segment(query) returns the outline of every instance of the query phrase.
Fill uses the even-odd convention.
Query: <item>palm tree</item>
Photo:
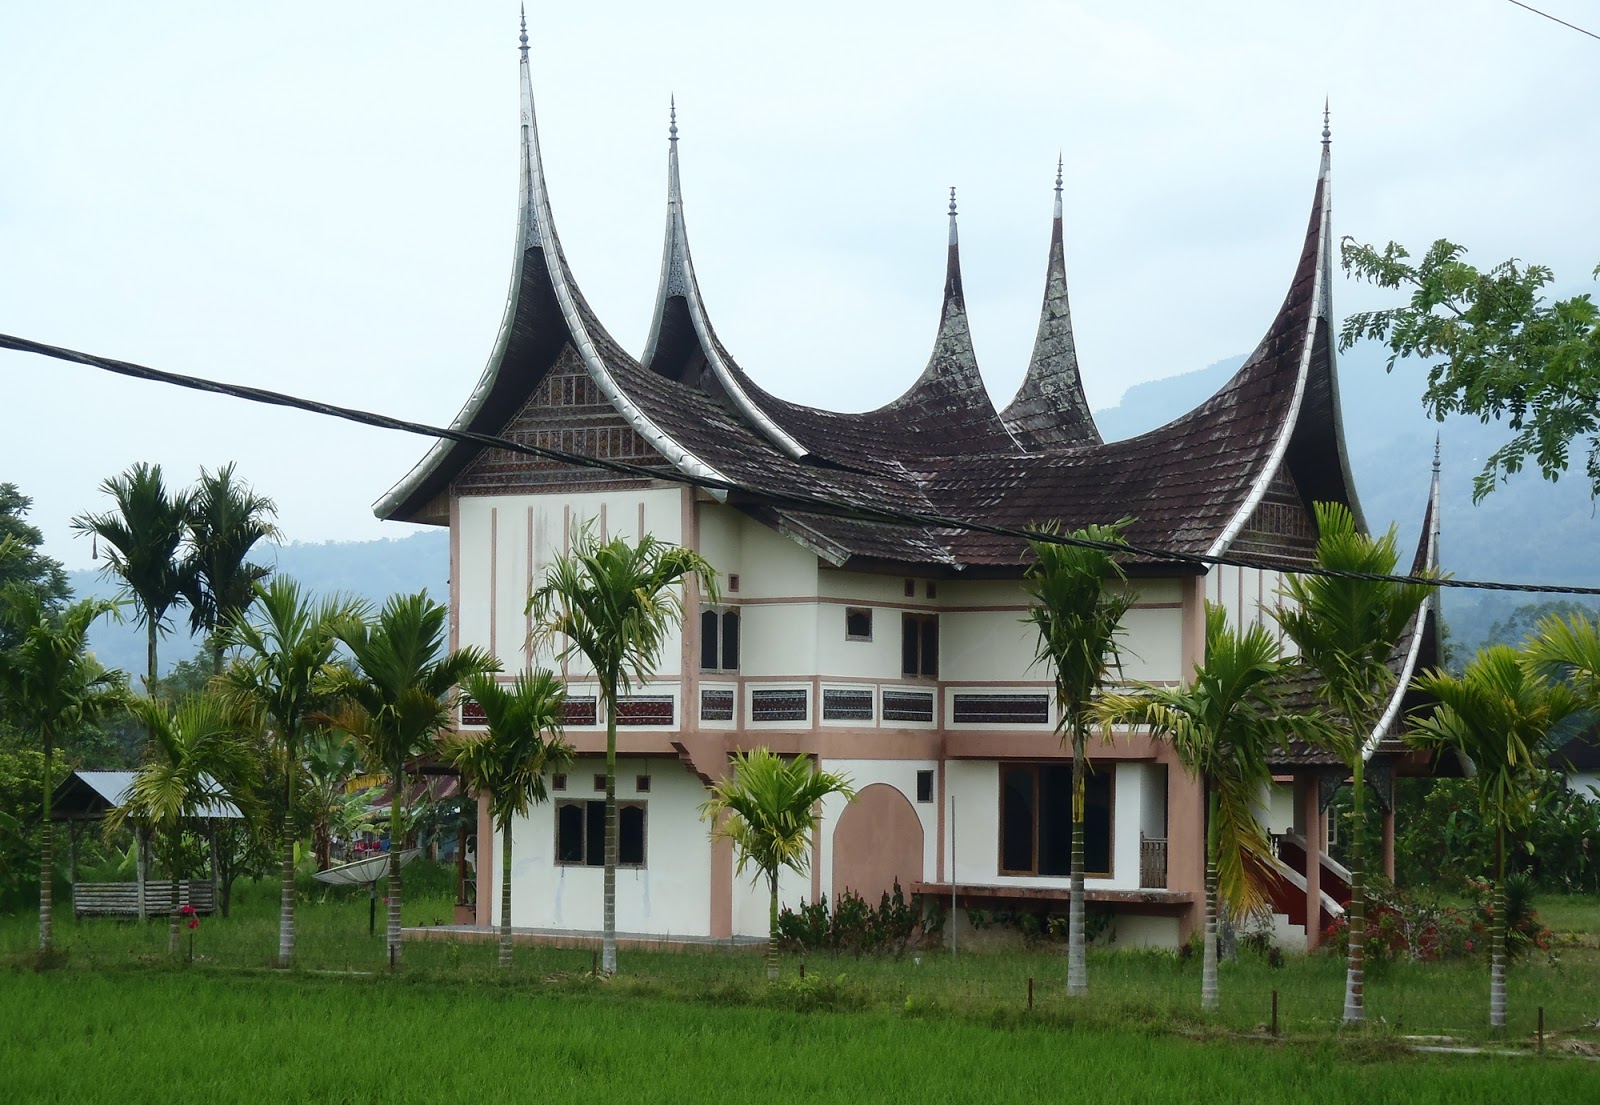
[[[736,873],[742,874],[748,864],[756,866],[757,878],[764,876],[769,888],[769,936],[766,960],[768,982],[778,979],[779,873],[785,867],[804,876],[818,819],[816,805],[833,793],[853,800],[854,788],[846,777],[817,770],[810,757],[781,758],[762,746],[743,754],[732,754],[732,772],[713,785],[710,798],[700,806],[700,818],[713,822],[712,836],[731,839],[738,856]]]
[[[337,620],[337,637],[354,657],[354,669],[335,669],[330,688],[345,702],[333,725],[354,735],[364,746],[371,760],[387,768],[392,786],[388,888],[387,946],[391,964],[398,966],[402,957],[401,932],[403,818],[407,781],[406,761],[432,749],[439,734],[451,725],[454,688],[473,675],[498,670],[490,654],[471,646],[444,655],[446,607],[430,600],[425,591],[412,596],[391,596],[372,623],[356,615]]]
[[[104,480],[99,488],[116,502],[113,511],[83,514],[73,519],[73,529],[106,543],[107,566],[104,573],[119,578],[135,599],[139,622],[147,630],[147,660],[146,693],[153,695],[158,674],[157,641],[169,610],[181,601],[184,588],[183,573],[177,559],[189,515],[188,493],[168,491],[159,465],[138,462],[125,473]]]
[[[1278,690],[1291,666],[1271,633],[1258,624],[1234,633],[1222,607],[1207,603],[1206,655],[1188,686],[1176,687],[1136,683],[1130,693],[1105,695],[1096,705],[1093,713],[1102,724],[1145,728],[1156,739],[1170,743],[1180,764],[1206,788],[1206,910],[1201,1005],[1208,1010],[1218,1009],[1218,902],[1220,897],[1234,917],[1258,913],[1267,907],[1266,874],[1271,862],[1271,844],[1255,810],[1271,784],[1270,755],[1292,725],[1304,728],[1307,722],[1290,722],[1281,712]]]
[[[191,493],[187,520],[189,552],[182,565],[183,593],[189,604],[191,632],[204,634],[214,674],[221,674],[223,645],[218,633],[237,619],[256,598],[256,585],[272,572],[268,567],[246,561],[252,547],[262,540],[275,540],[280,534],[271,520],[278,510],[272,499],[255,493],[248,485],[234,479],[235,465],[230,462],[213,473],[202,468],[199,482]]]
[[[502,837],[501,906],[499,966],[509,968],[512,962],[511,889],[512,858],[512,818],[527,815],[530,805],[546,801],[545,773],[564,771],[572,761],[573,748],[562,739],[564,685],[548,670],[522,671],[508,688],[490,675],[475,675],[464,680],[463,689],[483,709],[488,731],[481,735],[460,734],[446,743],[445,755],[475,792],[489,795],[489,812]]]
[[[1069,909],[1068,993],[1077,997],[1087,993],[1084,935],[1084,898],[1085,774],[1091,702],[1113,672],[1121,669],[1117,642],[1121,619],[1135,599],[1129,589],[1108,590],[1106,580],[1125,578],[1111,550],[1122,543],[1121,532],[1132,520],[1124,519],[1112,524],[1087,526],[1058,539],[1055,525],[1039,527],[1040,537],[1028,542],[1035,558],[1024,574],[1024,589],[1031,601],[1024,623],[1034,626],[1039,636],[1035,662],[1048,662],[1053,674],[1058,733],[1072,742],[1073,831]]]
[[[294,786],[300,771],[302,742],[317,726],[315,714],[328,705],[339,624],[363,616],[365,605],[335,598],[314,602],[293,579],[279,575],[266,585],[254,584],[254,616],[247,616],[241,607],[224,629],[226,643],[241,648],[242,656],[220,677],[222,691],[235,708],[253,713],[272,736],[283,756],[285,784],[284,820],[280,830],[280,844],[283,850],[278,959],[281,968],[291,965],[295,944],[294,887]]]
[[[1289,575],[1281,592],[1287,601],[1274,612],[1279,625],[1297,648],[1302,665],[1318,678],[1319,695],[1344,724],[1329,727],[1323,742],[1349,768],[1353,785],[1353,819],[1349,855],[1350,882],[1349,947],[1343,1017],[1346,1023],[1364,1021],[1365,884],[1364,869],[1365,764],[1377,725],[1396,688],[1397,677],[1388,665],[1394,650],[1431,590],[1427,584],[1394,582],[1366,577],[1393,575],[1398,559],[1394,529],[1377,539],[1359,531],[1350,510],[1340,503],[1315,503],[1317,527],[1315,566],[1334,575]]]
[[[127,798],[110,819],[112,829],[131,823],[164,837],[171,891],[169,916],[169,952],[176,956],[180,949],[180,884],[183,878],[182,839],[185,823],[214,811],[225,800],[245,811],[253,812],[248,785],[250,774],[261,771],[250,742],[242,736],[237,715],[219,695],[203,694],[188,697],[174,709],[154,698],[139,696],[129,708],[151,735],[151,756],[135,776]]]
[[[54,754],[57,737],[125,702],[126,677],[121,671],[106,671],[86,651],[87,630],[101,615],[114,614],[121,604],[112,600],[84,599],[56,613],[39,589],[14,583],[0,592],[0,624],[15,643],[0,654],[0,698],[4,698],[10,718],[24,729],[35,730],[43,750],[39,950],[48,954],[53,948],[53,829],[51,818]]]
[[[1458,677],[1437,669],[1416,677],[1413,685],[1440,703],[1425,717],[1414,721],[1411,740],[1422,747],[1451,747],[1472,763],[1480,813],[1496,830],[1496,865],[1491,942],[1490,1027],[1498,1032],[1504,1029],[1506,1016],[1506,945],[1508,921],[1505,897],[1505,850],[1507,833],[1527,823],[1532,817],[1536,792],[1551,730],[1583,707],[1583,702],[1567,683],[1547,681],[1517,650],[1503,644],[1481,650]]]
[[[681,621],[683,603],[679,584],[690,578],[697,579],[708,602],[717,601],[716,574],[711,565],[695,552],[645,535],[636,544],[619,537],[600,542],[589,525],[579,528],[569,552],[552,563],[543,583],[530,597],[526,609],[534,616],[536,640],[561,634],[560,658],[582,655],[593,668],[606,709],[607,731],[602,940],[602,968],[608,975],[616,972],[615,895],[618,835],[615,795],[617,695],[651,678],[670,630]]]

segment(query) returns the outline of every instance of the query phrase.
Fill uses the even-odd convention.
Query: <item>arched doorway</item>
[[[889,784],[875,783],[863,788],[844,809],[833,835],[833,896],[835,901],[846,887],[875,906],[883,892],[891,891],[896,878],[908,895],[911,883],[923,877],[923,828],[915,809],[902,792]]]

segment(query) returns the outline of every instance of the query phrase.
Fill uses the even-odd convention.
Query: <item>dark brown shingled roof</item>
[[[988,398],[971,348],[953,228],[939,329],[927,369],[899,400],[866,414],[838,414],[780,400],[756,386],[721,345],[705,314],[689,258],[673,157],[673,195],[661,291],[645,365],[622,349],[597,318],[573,280],[550,216],[524,59],[523,243],[500,342],[456,425],[494,434],[510,424],[569,345],[614,409],[678,471],[740,484],[730,501],[806,544],[835,565],[856,561],[936,568],[1014,570],[1027,560],[1022,542],[961,531],[896,527],[781,507],[783,495],[815,495],[865,507],[954,516],[1013,526],[1054,520],[1069,528],[1133,515],[1130,540],[1187,553],[1222,552],[1284,464],[1305,497],[1351,500],[1343,470],[1325,282],[1331,259],[1326,157],[1315,188],[1308,227],[1287,295],[1257,349],[1221,391],[1185,417],[1137,438],[1101,445],[1088,417],[1076,422],[1075,373],[1057,225],[1038,344],[1022,404],[1007,409],[1036,445],[1053,436],[1046,452],[1030,454],[1013,438]],[[437,504],[479,448],[442,441],[377,507],[380,517],[442,521]],[[1054,436],[1039,429],[1052,394],[1065,421]]]
[[[1001,415],[1005,424],[1022,445],[1033,452],[1102,442],[1082,387],[1073,333],[1064,258],[1060,184],[1058,177],[1056,207],[1053,220],[1045,291],[1035,344],[1027,373],[1014,398]]]

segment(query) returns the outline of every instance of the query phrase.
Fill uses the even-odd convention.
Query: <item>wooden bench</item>
[[[73,909],[75,917],[92,916],[139,916],[139,891],[137,882],[73,883]],[[180,904],[187,901],[199,914],[213,914],[216,909],[216,889],[212,880],[186,880],[180,890]],[[171,882],[167,880],[150,880],[145,885],[146,915],[165,916],[171,908]]]

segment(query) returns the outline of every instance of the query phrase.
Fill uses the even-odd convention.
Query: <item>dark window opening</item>
[[[932,599],[937,597],[937,584],[933,581],[928,581],[925,586],[925,594],[927,598]]]
[[[916,592],[916,585],[914,579],[908,578],[904,580],[904,593],[905,597],[914,597]]]
[[[700,616],[700,669],[707,671],[737,671],[739,664],[740,617],[738,610],[703,610]]]
[[[558,864],[595,867],[603,867],[605,856],[605,802],[601,800],[559,802],[556,807],[556,859]],[[618,805],[618,866],[644,867],[646,856],[646,811],[644,803],[630,802]]]
[[[904,614],[902,622],[902,671],[905,676],[916,677],[937,678],[939,641],[938,620],[937,615]]]
[[[636,776],[636,793],[648,793],[651,789],[651,777],[646,774]]]
[[[933,801],[934,783],[934,772],[930,770],[918,770],[916,777],[916,800],[920,803],[928,803]]]
[[[1001,813],[1000,870],[1005,875],[1069,876],[1072,872],[1072,767],[1070,762],[1043,764],[1006,764],[1001,767]],[[1085,876],[1111,877],[1113,780],[1110,772],[1088,774],[1085,780],[1084,869]]]
[[[847,608],[845,612],[846,632],[846,640],[870,641],[872,637],[872,611],[868,609]]]
[[[731,572],[728,576],[727,591],[730,593],[739,593],[740,589],[740,574]]]
[[[592,776],[594,790],[603,793],[606,788],[606,775],[597,773]]]
[[[566,790],[567,784],[567,776],[563,773],[554,773],[551,778],[551,789],[557,791],[562,791]]]

